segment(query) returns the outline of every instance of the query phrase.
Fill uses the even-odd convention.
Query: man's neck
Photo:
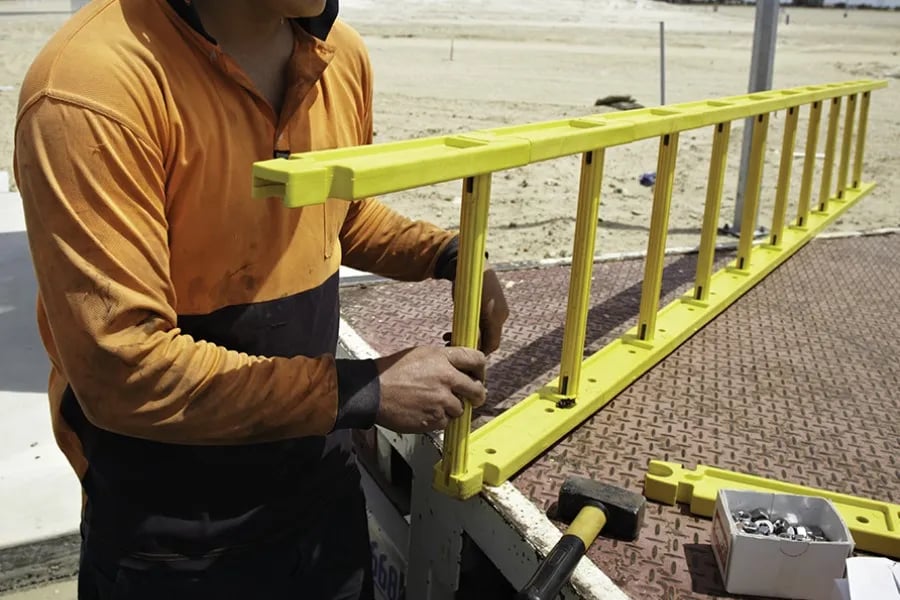
[[[251,0],[193,0],[194,5],[207,32],[223,47],[239,53],[252,52],[266,47],[278,38],[278,34],[285,26],[284,16],[265,8],[264,4]]]

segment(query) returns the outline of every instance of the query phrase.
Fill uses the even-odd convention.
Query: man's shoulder
[[[165,16],[156,0],[95,0],[80,10],[55,33],[33,61],[22,84],[19,101],[19,116],[40,98],[48,96],[100,112],[118,113],[141,112],[140,102],[152,102],[153,81],[158,79],[159,62],[154,49],[165,43],[158,38]]]
[[[337,57],[347,60],[365,64],[368,69],[368,54],[364,40],[358,31],[341,19],[339,17],[335,22],[327,38],[327,43],[335,48]]]
[[[328,36],[327,42],[340,47],[345,47],[351,50],[356,50],[365,51],[365,45],[361,36],[357,30],[341,18],[337,18]]]

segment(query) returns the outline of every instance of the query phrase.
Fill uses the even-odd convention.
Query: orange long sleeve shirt
[[[371,426],[377,406],[377,380],[372,362],[334,360],[338,320],[338,268],[341,263],[396,278],[412,280],[429,277],[452,250],[452,233],[399,216],[374,199],[352,204],[340,201],[301,209],[285,209],[277,199],[251,200],[251,163],[295,152],[371,143],[372,135],[372,76],[362,40],[350,27],[326,13],[320,20],[297,21],[283,110],[278,116],[244,73],[203,30],[195,12],[182,0],[97,0],[77,13],[52,39],[33,64],[22,87],[16,133],[15,167],[39,289],[37,322],[52,364],[49,395],[57,441],[83,481],[96,535],[128,547],[177,552],[183,538],[206,549],[251,540],[313,509],[350,461],[346,428]],[[206,522],[204,535],[173,527],[173,520]],[[176,540],[161,546],[160,531]]]

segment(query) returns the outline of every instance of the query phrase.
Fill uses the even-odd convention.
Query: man
[[[297,152],[370,143],[372,136],[372,81],[367,55],[358,34],[337,19],[337,1],[316,0],[95,0],[64,25],[35,61],[22,87],[16,135],[16,167],[39,289],[38,326],[52,363],[49,392],[57,441],[81,479],[85,494],[79,597],[86,599],[371,598],[368,537],[358,470],[350,447],[349,430],[379,424],[401,432],[437,431],[462,412],[461,398],[477,405],[484,401],[484,354],[463,348],[419,347],[374,361],[335,360],[338,314],[337,268],[342,263],[399,279],[452,278],[455,262],[455,236],[431,225],[402,218],[374,200],[288,210],[276,199],[252,201],[250,168],[254,161]],[[508,310],[495,274],[486,272],[482,312],[482,351],[495,350]]]

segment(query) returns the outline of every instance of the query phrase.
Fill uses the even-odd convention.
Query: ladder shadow
[[[506,410],[506,406],[498,406],[526,386],[534,383],[536,377],[558,366],[561,353],[564,323],[555,328],[488,367],[489,396],[487,402],[473,413],[482,423],[487,419],[495,417]],[[587,318],[585,348],[589,348],[636,317],[639,311],[642,280],[590,307]],[[692,282],[695,276],[696,254],[686,254],[678,257],[664,268],[661,291],[661,299],[687,283]]]

